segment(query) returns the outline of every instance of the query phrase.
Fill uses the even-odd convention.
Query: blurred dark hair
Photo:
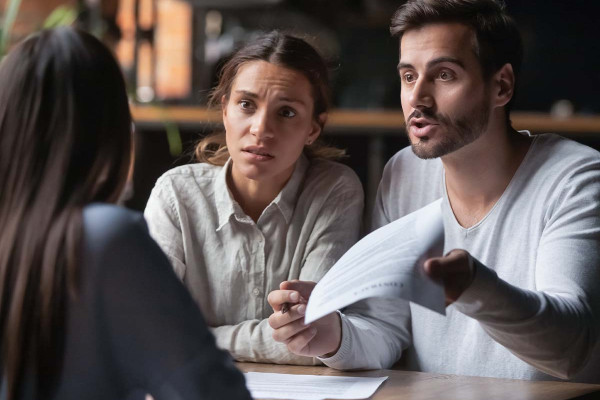
[[[241,66],[251,61],[266,61],[270,63],[294,70],[305,76],[311,85],[314,102],[313,118],[320,123],[318,118],[321,113],[327,112],[330,106],[330,97],[329,76],[327,64],[317,51],[303,39],[276,31],[272,31],[259,37],[243,46],[225,63],[220,72],[217,86],[213,88],[209,96],[209,107],[221,107],[222,98],[228,99],[234,81]],[[195,152],[198,161],[210,163],[216,165],[224,165],[229,156],[226,146],[224,134],[220,133],[203,138],[197,145]],[[342,150],[324,145],[318,140],[312,144],[305,147],[305,153],[310,158],[318,157],[322,158],[335,159],[343,157],[346,153]]]
[[[21,43],[0,63],[0,209],[0,318],[2,374],[9,400],[18,398],[26,371],[37,378],[38,397],[43,397],[51,378],[60,371],[66,302],[69,295],[76,295],[82,228],[82,208],[90,202],[114,202],[125,184],[131,157],[131,118],[122,73],[111,52],[94,36],[69,28],[41,31]]]
[[[506,12],[505,5],[501,0],[409,0],[398,9],[392,18],[390,29],[392,36],[401,39],[404,33],[409,30],[418,28],[431,23],[446,23],[457,22],[468,26],[474,30],[476,41],[473,49],[481,65],[484,78],[489,78],[503,66],[508,63],[512,65],[515,77],[515,87],[518,79],[523,57],[523,47],[521,38],[515,22]],[[515,94],[505,107],[508,120]]]

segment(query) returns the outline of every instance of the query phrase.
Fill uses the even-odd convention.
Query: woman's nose
[[[271,128],[271,125],[268,114],[265,112],[258,112],[254,114],[254,115],[250,129],[250,133],[258,138],[262,140],[269,139],[273,137],[273,132]]]

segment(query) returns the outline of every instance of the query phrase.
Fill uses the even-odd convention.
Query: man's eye
[[[403,75],[403,79],[406,83],[410,83],[414,81],[415,78],[413,74],[411,73],[406,73],[404,74]]]
[[[439,74],[439,78],[442,80],[447,81],[445,80],[450,80],[454,77],[449,72],[445,71],[441,71]]]
[[[296,112],[294,110],[287,108],[285,108],[280,111],[280,115],[281,115],[287,118],[291,118],[295,116],[296,116]]]

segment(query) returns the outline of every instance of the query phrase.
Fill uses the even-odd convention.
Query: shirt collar
[[[230,157],[218,174],[215,181],[215,199],[218,216],[219,224],[216,230],[219,231],[224,225],[228,223],[232,215],[236,214],[236,208],[239,209],[239,205],[235,202],[227,184],[227,178],[228,172],[231,167],[232,161]]]
[[[237,202],[235,201],[227,184],[227,176],[233,162],[230,157],[217,176],[215,183],[215,198],[219,221],[219,225],[217,231],[230,221],[232,215],[241,222],[252,222],[251,218],[245,214]],[[304,180],[304,177],[309,166],[309,161],[305,155],[302,153],[295,165],[292,175],[284,187],[274,200],[269,204],[265,210],[275,206],[279,209],[288,225],[291,219],[294,209],[300,188]]]
[[[300,189],[304,181],[305,175],[310,163],[303,152],[296,163],[293,174],[292,175],[284,187],[271,204],[275,205],[278,207],[285,219],[287,224],[289,224],[298,198]]]

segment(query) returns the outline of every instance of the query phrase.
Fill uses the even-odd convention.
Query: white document
[[[311,400],[332,399],[362,399],[370,397],[388,377],[354,377],[286,374],[268,373],[249,372],[244,374],[246,379],[246,384],[253,398],[268,399]]]
[[[305,318],[307,324],[346,306],[368,297],[397,297],[416,303],[439,313],[445,316],[445,297],[443,287],[426,276],[421,267],[426,259],[442,255],[444,243],[444,230],[441,209],[442,198],[404,217],[378,229],[366,236],[349,249],[316,285],[308,301]]]

